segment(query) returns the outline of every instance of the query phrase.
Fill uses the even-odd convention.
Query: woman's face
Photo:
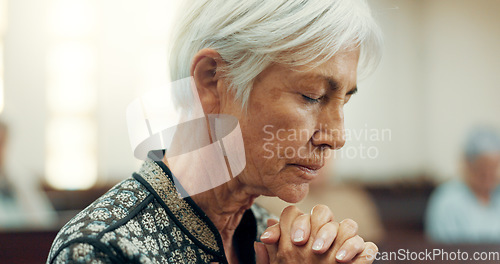
[[[313,69],[303,68],[292,69],[279,65],[272,65],[260,74],[255,81],[249,100],[246,115],[241,111],[234,111],[229,108],[225,110],[239,118],[245,146],[246,168],[237,178],[257,194],[276,196],[288,202],[296,202],[302,199],[308,192],[309,183],[318,175],[318,171],[324,164],[331,150],[341,148],[344,144],[343,108],[356,89],[356,76],[359,50],[338,54],[327,62]]]

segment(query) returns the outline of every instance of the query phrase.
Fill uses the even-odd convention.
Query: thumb
[[[280,222],[278,220],[273,218],[269,218],[267,221],[267,227],[273,226],[274,225]]]
[[[270,264],[269,260],[269,256],[266,248],[264,244],[259,242],[254,242],[254,248],[256,255],[256,264]]]

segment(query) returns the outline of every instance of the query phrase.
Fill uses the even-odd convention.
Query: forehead
[[[321,83],[327,85],[329,81],[333,81],[341,87],[338,88],[348,88],[356,87],[357,73],[357,68],[359,56],[359,49],[348,52],[340,52],[330,59],[318,65],[317,63],[312,65],[298,66],[293,67],[280,64],[273,64],[260,73],[256,78],[254,84],[258,84],[263,81],[274,83],[289,83],[294,85],[292,86],[303,85],[307,85],[312,83],[317,84]]]
[[[314,67],[308,66],[302,66],[294,68],[295,73],[292,74],[294,81],[307,84],[311,82],[318,83],[325,83],[332,86],[334,82],[343,86],[337,88],[355,87],[357,78],[357,68],[359,57],[359,49],[347,52],[340,52],[330,59],[323,63]]]
[[[360,53],[359,48],[354,50],[346,51],[339,52],[334,56],[328,60],[320,64],[315,67],[308,67],[313,71],[315,71],[324,74],[330,74],[335,72],[339,72],[340,69],[344,69],[350,71],[356,71]],[[306,68],[305,66],[301,68]]]

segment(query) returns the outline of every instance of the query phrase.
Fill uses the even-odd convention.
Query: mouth
[[[295,168],[299,171],[300,175],[303,179],[309,180],[309,181],[314,179],[318,176],[319,172],[319,171],[323,166],[324,165],[314,164],[288,164],[291,166]]]

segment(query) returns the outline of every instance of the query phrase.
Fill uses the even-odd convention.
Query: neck
[[[230,181],[208,191],[191,196],[194,202],[200,207],[215,226],[220,233],[229,263],[237,263],[237,258],[233,246],[233,236],[246,210],[250,208],[254,201],[258,196],[255,191],[252,192],[250,187],[241,182],[237,176]],[[166,158],[163,158],[163,162],[168,165]]]
[[[465,180],[469,188],[472,192],[476,198],[481,204],[485,205],[489,205],[491,198],[491,190],[489,190],[482,188],[479,187],[473,183],[470,177],[469,178]]]
[[[230,181],[208,191],[191,196],[193,200],[205,213],[214,224],[221,235],[224,242],[231,239],[245,211],[249,209],[258,195],[251,191],[240,181],[237,176]],[[168,160],[164,157],[162,161],[168,166]]]
[[[478,199],[481,204],[485,205],[489,205],[491,198],[490,200],[491,196],[490,193],[484,192],[480,192],[476,191],[474,192],[477,199]]]
[[[208,191],[192,196],[192,198],[196,203],[207,215],[217,228],[222,237],[223,241],[230,241],[232,238],[237,227],[238,226],[245,211],[249,209],[257,196],[247,193],[241,183],[235,177],[234,179],[220,186]]]
[[[191,197],[200,208],[206,213],[208,217],[214,224],[221,236],[225,252],[229,263],[238,263],[238,259],[233,247],[233,238],[235,231],[239,224],[245,211],[249,209],[257,196],[248,194],[236,178],[229,182],[206,192],[195,195]]]

